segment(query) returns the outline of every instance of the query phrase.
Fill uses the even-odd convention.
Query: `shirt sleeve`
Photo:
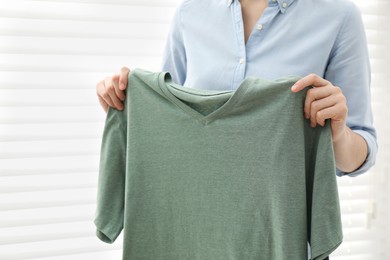
[[[166,42],[162,59],[161,71],[168,71],[172,77],[173,82],[177,83],[183,86],[186,78],[186,72],[187,68],[186,61],[186,54],[184,44],[183,31],[181,17],[181,9],[183,4],[179,5],[175,12],[170,28]]]
[[[96,227],[96,236],[102,241],[109,244],[114,243],[116,239],[119,235],[123,228],[124,218],[125,179],[126,165],[126,143],[125,112],[109,107],[106,118],[101,145],[99,171],[97,194],[97,207],[96,207],[94,223]]]
[[[325,120],[325,127],[315,128],[311,128],[308,123],[305,129],[307,136],[310,136],[310,143],[307,156],[307,170],[306,174],[307,180],[307,199],[308,239],[311,250],[311,259],[318,260],[322,260],[333,252],[342,242],[343,236],[342,229],[341,214],[339,200],[337,183],[335,171],[336,167],[335,163],[330,120]]]
[[[366,36],[360,10],[355,4],[351,2],[342,24],[335,43],[331,52],[330,57],[324,78],[330,81],[332,84],[341,88],[347,100],[348,113],[346,125],[356,133],[361,135],[367,143],[368,149],[368,154],[363,164],[353,172],[347,173],[336,168],[336,174],[339,176],[347,175],[352,177],[357,176],[365,172],[374,165],[378,148],[376,131],[373,125],[373,117],[371,103],[371,92],[370,88],[371,80],[371,70]]]

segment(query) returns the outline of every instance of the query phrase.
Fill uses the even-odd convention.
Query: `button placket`
[[[245,75],[246,65],[246,49],[244,35],[244,28],[242,16],[241,6],[239,1],[234,1],[232,4],[233,9],[234,13],[235,24],[236,30],[236,34],[238,46],[238,57],[237,66],[235,70],[233,82],[232,87],[232,91],[234,86],[237,86],[239,82],[240,82],[244,79]]]

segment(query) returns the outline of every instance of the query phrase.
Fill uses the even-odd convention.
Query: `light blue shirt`
[[[304,76],[314,73],[326,79],[336,86],[340,87],[347,100],[348,111],[347,126],[364,138],[368,145],[368,156],[363,165],[347,176],[356,176],[365,172],[374,165],[378,147],[372,114],[370,86],[371,80],[371,71],[365,32],[360,11],[354,3],[348,0],[269,0],[269,5],[256,23],[246,45],[244,39],[243,21],[240,2],[236,0],[184,0],[176,10],[165,47],[162,64],[162,71],[169,71],[174,82],[191,88],[218,90],[235,90],[246,77],[260,77],[268,79],[275,79],[289,75]],[[336,169],[337,175],[342,177],[346,173]]]

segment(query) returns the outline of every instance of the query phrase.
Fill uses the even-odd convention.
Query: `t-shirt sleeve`
[[[97,194],[97,207],[96,207],[94,223],[96,227],[96,236],[105,243],[113,244],[123,229],[124,217],[125,180],[126,166],[126,139],[127,141],[125,117],[123,110],[119,110],[109,107],[106,118],[101,145],[99,171]]]
[[[325,120],[325,127],[317,126],[312,129],[307,121],[306,133],[310,132],[310,144],[308,152],[308,163],[307,180],[308,194],[307,198],[308,206],[308,239],[311,249],[311,259],[320,260],[331,254],[342,242],[343,237],[337,183],[335,171],[336,171],[331,129],[330,124],[330,120]]]

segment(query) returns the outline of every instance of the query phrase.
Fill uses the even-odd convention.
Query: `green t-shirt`
[[[326,125],[313,128],[303,114],[304,102],[307,88],[295,94],[289,89],[299,78],[292,76],[273,81],[250,77],[245,79],[235,91],[204,90],[185,87],[174,83],[168,72],[152,72],[137,68],[129,73],[124,110],[108,109],[102,140],[95,221],[97,237],[107,243],[113,243],[123,229],[123,260],[293,260],[308,259],[307,242],[311,244],[312,259],[323,259],[338,247],[342,241],[342,231],[330,121],[326,119]]]

